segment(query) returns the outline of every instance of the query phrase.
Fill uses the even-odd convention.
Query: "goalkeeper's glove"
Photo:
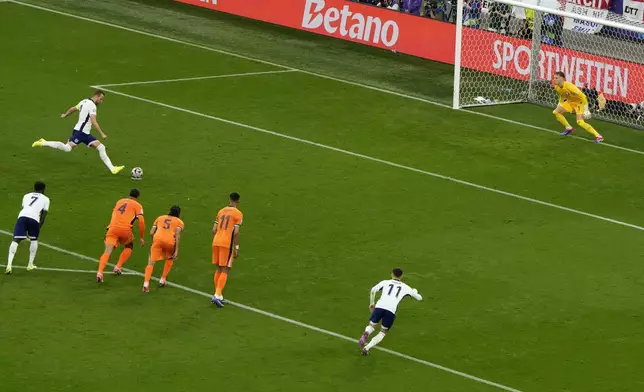
[[[588,119],[590,119],[592,115],[591,114],[590,109],[589,111],[588,105],[585,105],[584,107],[583,118],[587,120]]]

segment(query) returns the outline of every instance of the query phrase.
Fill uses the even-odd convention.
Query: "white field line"
[[[512,193],[462,180],[437,173],[399,164],[389,161],[350,151],[307,140],[234,121],[167,104],[160,102],[104,88],[105,91],[132,99],[164,107],[178,111],[213,120],[243,128],[262,133],[318,147],[394,167],[461,184],[466,186],[499,194],[545,206],[581,215],[595,219],[631,228],[644,231],[644,227],[590,213],[567,207]],[[96,88],[99,86],[92,86],[91,87]]]
[[[410,95],[368,85],[339,78],[279,64],[240,54],[193,43],[123,26],[52,9],[16,0],[4,0],[17,4],[61,15],[107,26],[164,40],[209,51],[264,64],[283,69],[298,71],[310,75],[360,87],[387,94],[393,95],[449,109],[453,106]],[[501,117],[470,110],[463,110],[464,112],[509,123],[555,134],[560,133],[554,130]],[[600,145],[634,153],[644,155],[644,151],[637,150],[604,142]],[[575,135],[572,135],[567,137],[588,142],[593,142],[593,140]]]
[[[95,274],[98,272],[95,270],[90,270],[70,269],[60,268],[46,267],[42,267],[38,266],[35,272],[31,271],[30,273],[34,273],[40,271],[50,271],[59,272],[76,273]],[[15,269],[26,269],[26,266],[19,266],[13,265],[12,268]],[[137,275],[137,274],[129,272],[123,272],[122,275]],[[0,268],[4,268],[7,266],[0,263]],[[48,245],[42,245],[46,247]]]
[[[427,361],[394,351],[376,346],[375,349],[385,352],[398,357],[440,370],[506,391],[511,392],[522,392],[522,391],[500,384],[465,373]],[[227,299],[227,304],[291,324],[354,343],[358,343],[358,339],[353,338],[330,331],[291,319],[269,312],[236,302],[231,301]],[[97,259],[42,242],[39,242],[39,245],[53,250],[58,252],[72,256],[82,260],[98,263]],[[168,281],[166,285],[207,298],[211,298],[211,294]],[[142,273],[129,269],[123,268],[123,271],[131,275],[144,276]],[[12,233],[4,230],[0,230],[0,234],[12,237]],[[68,270],[71,272],[78,272],[78,270]],[[158,281],[158,278],[152,277],[153,280]],[[93,274],[97,271],[91,271]]]
[[[258,72],[254,72],[231,74],[218,75],[194,77],[171,79],[144,81],[131,82],[108,84],[100,84],[96,86],[98,87],[130,86],[133,85],[156,84],[167,83],[189,81],[213,79],[241,77],[261,75],[274,74],[286,73],[293,72],[298,72],[297,70],[291,69],[285,70],[266,71]]]

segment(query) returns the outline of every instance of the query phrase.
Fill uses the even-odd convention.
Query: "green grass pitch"
[[[350,391],[383,389],[448,392],[522,391],[642,392],[644,278],[642,260],[644,134],[598,121],[596,127],[615,148],[559,136],[523,125],[430,104],[422,100],[449,103],[449,67],[162,1],[41,1],[32,3],[161,35],[421,98],[416,100],[306,73],[162,39],[9,2],[0,2],[0,128],[2,135],[0,162],[0,250],[6,251],[21,198],[38,178],[46,181],[52,205],[40,242],[37,265],[90,272],[37,271],[0,275],[0,391],[60,391]],[[99,287],[92,276],[113,202],[138,185],[148,222],[180,203],[186,230],[170,281],[182,285],[140,293],[141,276],[108,277]],[[108,136],[107,150],[114,164],[143,167],[146,176],[140,183],[108,173],[95,151],[80,147],[71,153],[29,147],[35,139],[66,140],[75,121],[57,116],[90,92],[93,85],[111,85],[97,118]],[[403,301],[395,327],[380,346],[396,353],[378,351],[361,358],[356,342],[368,319],[368,290],[396,265],[406,270],[406,281],[425,296],[424,302]],[[212,308],[206,295],[213,291],[210,246],[212,221],[231,191],[240,192],[245,221],[241,236],[241,253],[229,280],[225,295],[243,307]],[[525,105],[479,108],[478,112],[558,131],[547,109]],[[141,273],[146,263],[147,249],[136,248],[127,268]],[[235,74],[242,76],[143,84],[122,83]],[[26,266],[27,245],[21,245],[14,265]],[[462,373],[440,370],[433,363]]]

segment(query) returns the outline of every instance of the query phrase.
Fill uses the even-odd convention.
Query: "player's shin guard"
[[[33,266],[34,264],[35,259],[38,247],[38,241],[36,240],[32,241],[31,242],[30,247],[29,266]]]
[[[375,328],[370,324],[365,328],[365,332],[367,335],[371,335],[374,332]]]
[[[583,120],[577,120],[577,124],[582,128],[597,138],[599,135],[599,134],[591,125],[587,123]]]
[[[146,266],[145,270],[144,287],[148,287],[153,273],[153,269],[154,267],[153,265],[149,265],[147,266]]]
[[[225,288],[227,280],[228,274],[227,272],[221,272],[221,274],[218,280],[217,279],[216,290],[215,295],[219,297],[223,296],[223,289]]]
[[[119,257],[119,260],[116,266],[117,269],[121,269],[124,264],[128,261],[132,253],[132,248],[128,248],[126,247],[121,253]]]
[[[381,331],[381,332],[376,335],[367,345],[365,348],[367,351],[378,344],[383,340],[386,335]]]
[[[60,150],[65,152],[69,152],[73,149],[69,145],[61,142],[53,141],[46,141],[41,145],[48,147]]]
[[[11,242],[9,249],[8,260],[7,267],[12,267],[12,264],[19,244],[17,242],[13,241]]]
[[[553,113],[555,116],[558,122],[562,124],[565,128],[565,129],[569,129],[572,128],[571,126],[566,119],[564,115],[555,111],[553,111]]]
[[[106,147],[102,144],[97,147],[97,150],[101,159],[109,170],[112,171],[114,170],[114,167],[111,161],[106,152]]]
[[[166,280],[169,273],[173,265],[173,260],[167,260],[165,263],[163,272],[161,280],[164,281]]]

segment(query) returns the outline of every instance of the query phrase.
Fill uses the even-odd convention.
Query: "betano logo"
[[[392,47],[397,43],[399,36],[399,26],[394,20],[386,20],[384,23],[380,18],[371,16],[365,16],[358,12],[352,12],[349,5],[345,5],[340,9],[333,7],[329,7],[325,9],[325,0],[306,0],[302,22],[301,26],[305,29],[315,30],[321,27],[329,34],[333,36],[338,35],[352,39],[377,44],[381,43],[387,47]]]

